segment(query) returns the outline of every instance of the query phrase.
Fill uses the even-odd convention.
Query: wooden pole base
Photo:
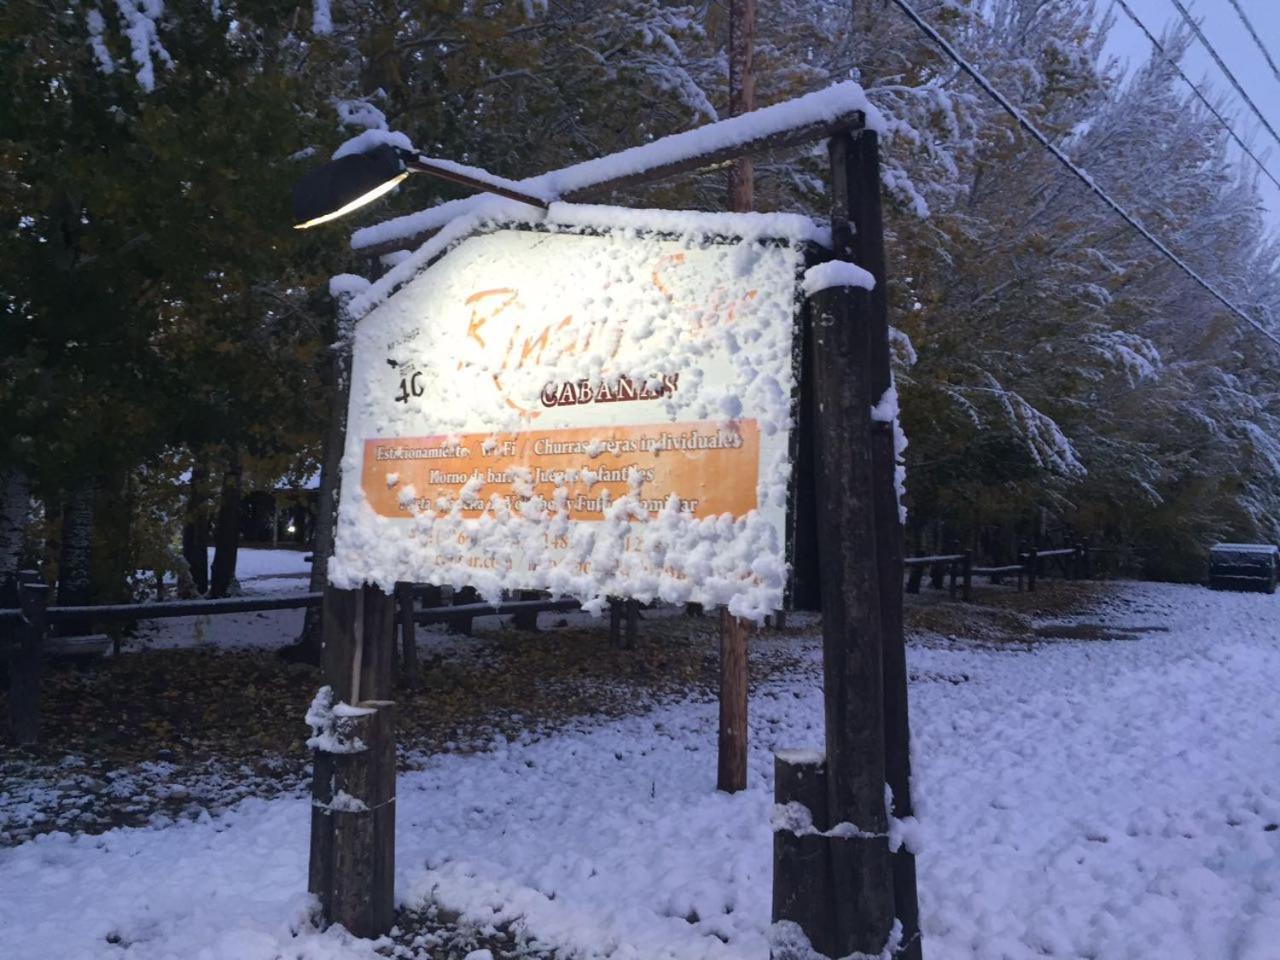
[[[775,812],[774,820],[772,921],[778,934],[771,944],[771,960],[805,960],[813,955],[802,952],[807,947],[829,957],[835,945],[830,933],[831,926],[829,880],[831,867],[827,839],[819,834],[829,829],[826,760],[818,751],[788,750],[775,753]],[[787,936],[786,924],[796,924],[804,937]],[[813,832],[805,832],[806,820]]]
[[[720,624],[720,670],[718,760],[717,789],[727,792],[737,792],[745,789],[747,780],[747,751],[748,675],[747,644],[751,624],[731,615],[727,608],[722,608]]]
[[[387,701],[365,701],[355,708],[338,705],[330,726],[321,732],[323,742],[314,753],[309,891],[319,899],[324,922],[342,925],[356,937],[373,938],[389,932],[394,923],[395,762],[394,703]]]

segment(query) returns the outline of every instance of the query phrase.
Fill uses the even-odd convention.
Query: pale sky
[[[1183,5],[1200,24],[1201,30],[1272,127],[1280,134],[1280,83],[1229,0],[1182,0]],[[1225,109],[1219,109],[1237,133],[1280,181],[1280,143],[1270,135],[1195,37],[1181,62],[1184,73],[1218,106],[1220,96],[1226,96]],[[1280,0],[1237,0],[1273,60],[1280,65]],[[1132,61],[1145,58],[1152,47],[1147,39],[1118,6],[1114,7],[1115,24],[1108,42],[1107,53]],[[1158,39],[1163,39],[1164,29],[1182,21],[1172,0],[1128,0],[1128,5]],[[1260,177],[1260,189],[1275,229],[1280,229],[1280,189],[1265,177]],[[1256,170],[1255,163],[1233,146],[1243,165]],[[1104,0],[1099,6],[1105,11],[1111,5]]]

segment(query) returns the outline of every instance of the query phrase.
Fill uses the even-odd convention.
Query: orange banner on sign
[[[631,492],[629,477],[638,470],[640,503],[652,514],[664,508],[673,493],[680,499],[682,508],[701,518],[728,513],[737,518],[756,508],[759,461],[759,432],[756,420],[741,420],[727,428],[710,421],[618,427],[579,428],[498,434],[374,439],[365,440],[361,483],[369,505],[381,516],[405,519],[427,508],[444,512],[465,494],[463,516],[476,517],[488,508],[495,493],[517,511],[533,500],[536,506],[551,503],[558,488],[566,489],[570,520],[602,520],[610,504]]]

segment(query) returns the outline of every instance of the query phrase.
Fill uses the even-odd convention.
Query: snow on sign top
[[[868,100],[861,86],[848,80],[813,93],[701,127],[657,139],[649,143],[515,182],[521,191],[550,200],[571,195],[624,176],[636,174],[817,123],[835,120],[857,110],[863,112],[866,128],[884,132],[884,118]],[[354,232],[351,246],[357,250],[409,238],[444,226],[456,218],[474,213],[476,206],[488,198],[481,196],[447,202],[431,209],[393,219]]]
[[[537,225],[546,228],[578,228],[585,231],[608,229],[634,232],[641,231],[691,236],[781,240],[830,246],[830,230],[804,215],[780,213],[727,213],[628,208],[555,202],[544,212],[522,203],[490,195],[470,198],[470,212],[452,221],[419,248],[402,259],[378,280],[360,291],[349,285],[343,290],[354,294],[346,309],[357,320],[376,307],[457,242],[492,223]]]
[[[337,536],[329,577],[338,586],[409,581],[471,585],[493,602],[507,589],[546,589],[599,610],[608,595],[728,606],[735,615],[759,619],[781,606],[787,577],[786,543],[797,306],[805,243],[823,236],[806,218],[690,215],[563,206],[537,227],[450,225],[445,254],[424,267],[420,252],[403,265],[410,277],[392,297],[361,293],[372,307],[355,329],[351,395]],[[692,227],[714,223],[715,237]]]

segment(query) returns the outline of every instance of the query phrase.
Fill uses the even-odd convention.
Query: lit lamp
[[[292,206],[295,229],[307,229],[341,217],[377,199],[392,190],[412,173],[423,173],[466,186],[479,192],[488,192],[545,209],[548,201],[510,188],[479,170],[431,161],[412,152],[389,144],[382,144],[362,153],[346,155],[308,173],[295,185],[292,195]]]

